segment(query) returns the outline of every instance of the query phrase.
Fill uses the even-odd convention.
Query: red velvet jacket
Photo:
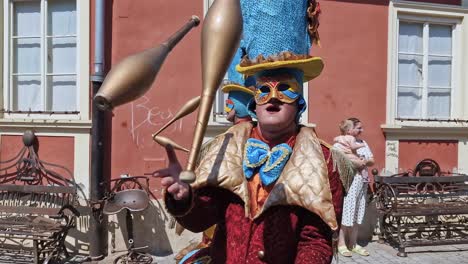
[[[186,215],[176,218],[181,225],[193,232],[200,232],[217,223],[217,228],[212,243],[210,247],[202,250],[189,260],[193,260],[203,255],[209,255],[214,263],[227,263],[231,264],[250,263],[276,263],[280,264],[295,263],[330,263],[333,255],[332,244],[332,230],[318,216],[303,208],[296,206],[275,206],[270,208],[255,220],[245,217],[244,205],[242,200],[236,195],[228,190],[212,187],[206,187],[192,192],[194,204],[192,209]],[[338,223],[341,223],[342,207],[344,191],[338,172],[333,170],[333,163],[329,149],[322,145],[322,150],[327,163],[331,192]],[[190,205],[175,201],[170,196],[166,196],[166,205],[169,211],[175,215],[180,215],[188,211]]]

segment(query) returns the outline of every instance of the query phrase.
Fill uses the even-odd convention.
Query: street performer
[[[321,73],[324,64],[320,58],[308,55],[311,41],[307,38],[308,31],[312,40],[317,41],[318,14],[320,10],[318,4],[314,0],[288,1],[243,1],[242,9],[244,20],[244,38],[240,45],[247,51],[236,69],[245,76],[253,78],[254,97],[248,105],[250,115],[258,122],[241,122],[215,138],[205,151],[196,170],[196,181],[190,185],[180,181],[179,176],[182,168],[171,146],[166,147],[170,166],[153,174],[162,178],[161,183],[166,190],[164,199],[168,210],[182,226],[194,232],[200,232],[215,224],[217,225],[211,245],[191,256],[185,263],[330,263],[333,255],[333,238],[338,234],[343,198],[343,188],[335,162],[342,159],[339,153],[331,150],[330,146],[317,138],[313,129],[299,125],[301,114],[306,110],[306,103],[302,95],[303,83],[311,80]]]
[[[225,111],[227,115],[226,119],[234,124],[238,124],[244,122],[249,122],[253,120],[249,113],[247,106],[251,99],[253,98],[254,92],[249,86],[244,86],[230,80],[226,80],[221,90],[228,95],[227,99],[225,103]]]

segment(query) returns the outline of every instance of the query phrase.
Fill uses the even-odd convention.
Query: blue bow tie
[[[277,145],[270,150],[269,146],[265,143],[257,139],[249,138],[246,143],[244,152],[243,167],[244,174],[247,179],[250,179],[253,175],[256,169],[259,168],[260,178],[263,184],[267,186],[278,179],[292,152],[292,150],[290,146],[284,143]]]

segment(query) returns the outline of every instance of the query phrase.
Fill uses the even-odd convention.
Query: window
[[[453,83],[452,79],[453,43],[453,38],[454,24],[448,24],[424,23],[399,20],[398,48],[397,117],[403,119],[407,118],[424,119],[449,119],[451,116],[452,94]]]
[[[80,113],[85,114],[88,119],[88,110],[82,108],[89,104],[86,100],[88,92],[88,76],[85,70],[89,65],[88,53],[89,31],[81,26],[90,24],[78,18],[81,9],[83,14],[89,13],[89,3],[81,3],[87,1],[67,0],[11,0],[5,1],[4,8],[4,69],[4,107],[5,117],[23,117],[52,119],[61,117],[75,119]],[[87,89],[79,89],[80,84],[84,84]]]
[[[392,0],[389,7],[387,87],[386,124],[382,128],[400,129],[404,127],[453,127],[464,126],[468,118],[468,104],[466,100],[468,93],[468,84],[465,80],[463,74],[467,69],[466,45],[462,44],[468,40],[466,32],[468,28],[467,14],[464,8],[459,6],[424,3],[419,3],[408,1]]]
[[[215,100],[212,109],[212,115],[211,113],[212,119],[211,117],[210,123],[214,124],[223,125],[228,125],[232,124],[226,119],[227,114],[224,109],[225,109],[225,101],[227,100],[228,94],[224,93],[223,93],[220,88],[216,93]]]
[[[398,148],[401,140],[419,141],[422,137],[426,140],[458,140],[458,164],[463,164],[468,152],[468,146],[466,142],[468,115],[468,79],[463,75],[468,69],[467,46],[462,44],[468,42],[468,13],[465,8],[457,6],[398,0],[391,0],[389,7],[387,84],[386,123],[381,126],[386,138],[385,168],[399,168]]]

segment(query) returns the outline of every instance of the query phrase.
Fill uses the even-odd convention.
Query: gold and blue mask
[[[284,103],[290,104],[296,102],[298,105],[298,112],[295,119],[298,121],[301,115],[306,109],[306,103],[302,95],[303,85],[303,72],[297,69],[291,68],[282,68],[278,69],[261,71],[255,75],[255,92],[254,97],[250,102],[248,107],[250,115],[254,118],[256,118],[255,110],[255,105],[262,105],[268,103],[271,99],[276,99]]]
[[[303,73],[295,69],[284,68],[274,70],[262,71],[255,76],[256,82],[255,86],[256,90],[254,97],[256,104],[261,105],[268,103],[273,97],[284,103],[292,103],[298,100],[302,92]]]
[[[299,85],[296,80],[286,76],[287,77],[279,79],[275,77],[274,81],[267,77],[260,77],[256,85],[256,90],[254,98],[257,105],[262,105],[268,103],[271,99],[275,98],[284,103],[288,103],[289,104],[295,102],[299,97]]]

